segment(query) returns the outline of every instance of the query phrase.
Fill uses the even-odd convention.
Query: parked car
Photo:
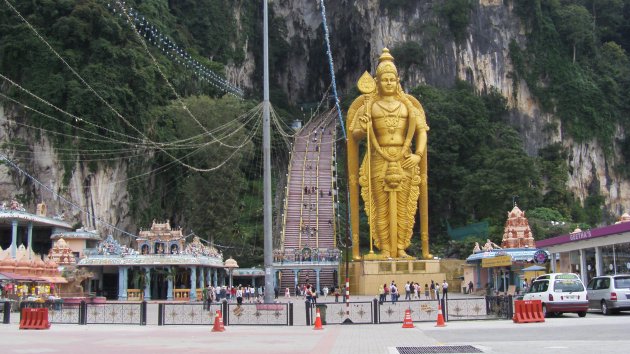
[[[524,294],[523,300],[541,300],[542,304],[543,314],[547,317],[554,315],[565,313],[577,313],[579,317],[585,317],[588,309],[588,299],[586,290],[581,280],[576,274],[568,273],[552,273],[539,276],[533,282],[528,292]]]
[[[630,274],[620,274],[618,275],[608,275],[596,277],[591,280],[587,287],[587,291],[589,299],[589,308],[601,310],[603,315],[607,315],[618,312],[622,310],[630,310]]]

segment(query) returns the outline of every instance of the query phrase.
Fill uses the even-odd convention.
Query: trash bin
[[[317,304],[315,305],[316,309],[319,309],[321,321],[322,321],[322,325],[326,325],[327,324],[326,319],[326,313],[327,305],[323,304]]]
[[[462,294],[467,294],[468,292],[467,286],[462,286]]]

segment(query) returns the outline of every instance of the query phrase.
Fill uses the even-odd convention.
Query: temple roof
[[[503,255],[508,255],[512,257],[512,261],[519,261],[523,262],[532,261],[535,253],[540,249],[534,248],[509,248],[507,249],[500,249],[477,253],[470,255],[466,260],[467,263],[472,263],[476,261],[480,261],[485,258],[492,258]]]
[[[98,232],[95,230],[91,230],[77,229],[76,231],[56,232],[51,235],[51,240],[55,240],[63,238],[64,239],[92,240],[101,241],[102,239]]]

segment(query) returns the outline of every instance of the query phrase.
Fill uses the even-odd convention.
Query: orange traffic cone
[[[411,315],[410,309],[407,309],[405,313],[403,324],[402,328],[413,328],[415,327],[412,320]]]
[[[222,314],[220,310],[217,310],[216,313],[214,324],[212,331],[213,332],[221,332],[225,331],[225,330],[222,318]]]
[[[442,313],[441,304],[438,300],[438,315],[437,320],[436,327],[442,327],[446,326]]]
[[[322,322],[320,315],[320,311],[318,307],[316,310],[316,318],[314,328],[314,330],[321,330],[323,329]]]

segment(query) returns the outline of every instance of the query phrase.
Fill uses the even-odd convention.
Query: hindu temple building
[[[615,224],[586,230],[576,229],[571,233],[535,242],[536,246],[546,250],[552,255],[551,270],[555,272],[569,272],[579,274],[585,284],[596,276],[611,274],[630,273],[630,215],[624,213]]]
[[[42,203],[38,204],[35,214],[26,211],[22,204],[14,200],[0,204],[0,279],[4,290],[3,297],[15,300],[35,295],[57,293],[55,289],[61,284],[67,283],[66,279],[62,277],[59,265],[55,260],[47,256],[52,249],[50,238],[53,233],[71,230],[71,225],[64,221],[62,216],[48,217],[46,205]]]
[[[542,266],[549,260],[549,255],[546,251],[537,249],[535,241],[527,218],[524,211],[514,205],[513,209],[507,213],[501,246],[495,244],[488,239],[482,247],[477,242],[472,253],[466,260],[467,264],[464,268],[464,285],[472,281],[475,289],[480,289],[487,292],[516,293],[523,284],[524,278],[529,280],[540,270],[546,269]],[[540,264],[536,267],[531,263]]]
[[[149,300],[166,300],[195,301],[201,299],[201,289],[209,284],[219,285],[219,276],[224,283],[226,274],[232,275],[229,260],[223,263],[223,255],[212,246],[205,244],[196,236],[189,243],[180,228],[173,229],[169,222],[159,223],[154,220],[149,230],[141,230],[133,247],[122,245],[110,235],[94,247],[86,249],[77,266],[88,269],[95,277],[87,284],[87,291],[96,293],[111,299],[126,301]]]
[[[20,245],[25,245],[29,258],[34,253],[42,255],[47,254],[51,247],[51,236],[55,233],[63,232],[72,230],[72,226],[64,220],[63,214],[52,217],[47,216],[48,211],[45,203],[38,203],[35,214],[26,211],[22,204],[14,200],[8,203],[2,203],[0,206],[0,248],[9,250],[12,258],[16,258],[17,254],[17,250]]]

